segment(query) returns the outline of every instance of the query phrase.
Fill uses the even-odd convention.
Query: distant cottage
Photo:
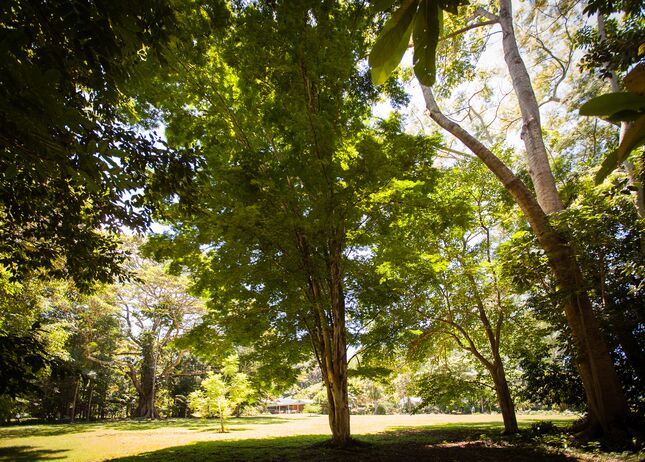
[[[271,414],[280,414],[303,413],[305,405],[313,403],[313,400],[299,400],[287,398],[280,398],[267,404],[267,408]]]

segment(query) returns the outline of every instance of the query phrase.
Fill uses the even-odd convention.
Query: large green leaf
[[[376,40],[369,57],[369,63],[371,70],[371,77],[374,84],[379,85],[384,83],[392,72],[399,64],[407,48],[412,30],[413,19],[418,5],[418,0],[408,0],[398,9],[386,23]]]
[[[625,132],[618,148],[607,156],[603,162],[600,169],[597,173],[595,179],[596,183],[599,184],[626,159],[630,152],[645,143],[645,115],[642,115],[639,119],[634,122],[630,126]]]
[[[370,2],[373,8],[377,11],[384,11],[391,7],[394,3],[397,0],[373,0]]]
[[[587,116],[611,117],[616,114],[623,112],[645,112],[645,96],[629,92],[616,92],[598,96],[592,99],[583,104],[580,109],[580,115]]]
[[[415,74],[420,83],[427,86],[433,85],[435,81],[436,71],[436,50],[443,25],[443,14],[437,0],[421,0],[418,13],[415,18],[413,34],[414,48],[414,68]]]

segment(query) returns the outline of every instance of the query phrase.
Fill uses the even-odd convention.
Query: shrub
[[[322,406],[319,404],[306,404],[304,407],[303,412],[313,414],[321,414],[322,412]]]

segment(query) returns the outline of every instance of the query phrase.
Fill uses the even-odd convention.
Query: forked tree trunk
[[[332,446],[343,447],[352,444],[348,393],[347,356],[345,306],[341,265],[342,257],[342,244],[340,239],[330,239],[330,250],[327,263],[328,273],[326,279],[328,290],[324,291],[311,262],[308,244],[304,236],[299,233],[297,237],[299,249],[308,275],[308,291],[315,315],[311,323],[307,323],[307,328],[310,334],[315,354],[323,375],[323,382],[326,388],[329,410],[328,415],[330,428],[332,433]],[[323,306],[329,306],[328,311]]]
[[[326,384],[329,403],[329,419],[332,432],[332,444],[340,447],[347,446],[351,441],[348,390],[348,379],[346,333],[345,306],[342,277],[340,265],[342,254],[340,242],[331,242],[332,254],[329,269],[330,273],[329,278],[332,320],[330,350],[327,355],[326,368],[322,370],[327,376]]]
[[[478,140],[456,123],[447,118],[439,109],[430,88],[422,87],[430,117],[442,127],[462,141],[497,177],[523,212],[545,253],[558,285],[558,290],[562,297],[568,324],[572,332],[573,342],[577,350],[577,362],[589,406],[590,422],[590,432],[600,430],[610,432],[623,426],[629,413],[623,391],[608,350],[607,345],[597,324],[590,300],[585,290],[586,285],[570,243],[550,225],[549,219],[532,194],[519,178],[514,175],[508,167]]]

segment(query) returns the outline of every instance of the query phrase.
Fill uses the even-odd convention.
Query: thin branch
[[[497,19],[493,19],[489,20],[471,24],[449,34],[439,39],[442,40],[447,40],[454,37],[473,29],[486,26],[495,24],[500,21]]]

